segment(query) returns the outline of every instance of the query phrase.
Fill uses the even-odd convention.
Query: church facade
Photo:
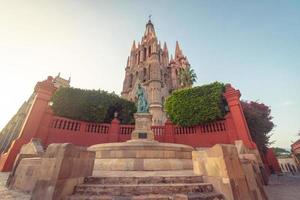
[[[164,123],[166,119],[166,116],[163,107],[166,97],[169,96],[172,91],[181,87],[179,76],[180,69],[185,69],[191,67],[186,57],[179,46],[177,41],[176,44],[174,59],[172,55],[169,58],[169,54],[166,42],[162,46],[156,35],[153,23],[152,23],[150,19],[146,25],[146,29],[141,41],[136,44],[134,40],[131,50],[129,58],[128,56],[127,64],[125,68],[125,78],[123,84],[122,97],[131,101],[137,101],[135,95],[139,82],[145,89],[149,105],[149,111],[152,115],[153,125],[160,125]]]

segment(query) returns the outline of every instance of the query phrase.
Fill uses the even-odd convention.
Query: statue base
[[[99,172],[100,174],[104,171],[165,171],[188,170],[193,170],[192,155],[193,148],[189,146],[181,144],[160,143],[154,139],[154,134],[151,129],[152,121],[152,115],[149,113],[134,113],[135,121],[135,129],[131,135],[131,140],[120,143],[107,143],[95,145],[88,148],[88,150],[96,152],[96,157],[94,165],[94,174]]]
[[[134,114],[135,122],[135,129],[131,134],[131,140],[141,140],[139,139],[146,140],[154,140],[154,134],[152,130],[151,131],[152,119],[152,115],[149,113],[136,113]]]

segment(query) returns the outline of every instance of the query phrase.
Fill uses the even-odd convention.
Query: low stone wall
[[[38,172],[41,165],[41,158],[23,158],[19,163],[19,164],[15,172],[15,174],[10,184],[10,189],[15,189],[28,193],[30,193],[33,189],[38,179]]]
[[[235,145],[231,145],[217,144],[211,148],[204,150],[197,151],[193,151],[193,160],[194,172],[199,175],[203,175],[204,181],[208,182],[213,184],[215,189],[223,194],[229,200],[263,200],[267,199],[264,191],[262,185],[262,181],[260,175],[260,171],[257,170],[258,167],[253,164],[251,160],[244,159],[240,159],[237,149]]]
[[[6,184],[8,188],[17,189],[18,189],[24,192],[31,192],[35,184],[37,178],[36,176],[36,172],[40,165],[40,159],[43,154],[44,154],[44,150],[40,140],[38,139],[33,138],[30,142],[22,146],[21,150],[16,159],[13,167]]]
[[[53,144],[49,145],[45,153],[39,157],[33,158],[24,158],[15,164],[13,173],[11,173],[10,179],[7,184],[10,188],[17,189],[26,192],[32,193],[32,200],[37,200],[44,199],[42,200],[61,199],[68,195],[72,194],[75,186],[82,183],[85,177],[93,175],[92,174],[94,164],[95,152],[87,151],[86,148],[74,146],[74,145],[65,143],[67,144]]]

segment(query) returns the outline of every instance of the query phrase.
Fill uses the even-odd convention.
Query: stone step
[[[201,193],[181,194],[163,195],[159,194],[153,195],[154,194],[148,195],[128,196],[129,197],[113,196],[108,196],[88,195],[75,195],[69,196],[63,200],[225,200],[225,199],[222,194],[214,192],[209,192],[207,193]]]
[[[166,184],[133,184],[121,185],[111,184],[113,185],[108,184],[102,185],[104,184],[83,184],[75,187],[74,194],[87,195],[104,195],[125,196],[148,195],[153,194],[175,194],[182,193],[180,194],[197,193],[201,193],[212,192],[213,188],[212,184],[204,183],[168,183]]]
[[[92,176],[94,177],[88,177],[84,179],[84,183],[89,184],[119,184],[117,185],[124,184],[151,184],[170,183],[200,183],[204,182],[202,176],[173,176],[167,177],[163,176],[147,177],[96,177]]]
[[[172,198],[168,195],[148,195],[132,196],[128,197],[130,196],[125,197],[119,196],[110,196],[86,195],[73,195],[63,199],[66,200],[169,200]]]
[[[174,195],[174,200],[225,200],[225,197],[220,193],[214,192],[211,192],[207,193],[194,193],[182,194],[178,194]]]

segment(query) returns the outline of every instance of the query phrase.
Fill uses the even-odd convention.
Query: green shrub
[[[58,116],[65,117],[76,120],[101,123],[110,123],[114,116],[114,112],[118,112],[118,117],[123,124],[134,123],[133,113],[137,112],[136,111],[136,107],[134,103],[121,98],[117,95],[113,93],[109,93],[105,91],[99,90],[86,90],[75,88],[59,88],[55,93],[52,98],[52,107],[54,114]]]
[[[225,89],[224,84],[218,82],[214,82],[214,83],[197,87],[178,90],[173,92],[167,99],[165,103],[165,109],[171,121],[176,124],[183,126],[191,126],[205,123],[220,119],[225,116],[225,105],[226,103],[222,95]]]

